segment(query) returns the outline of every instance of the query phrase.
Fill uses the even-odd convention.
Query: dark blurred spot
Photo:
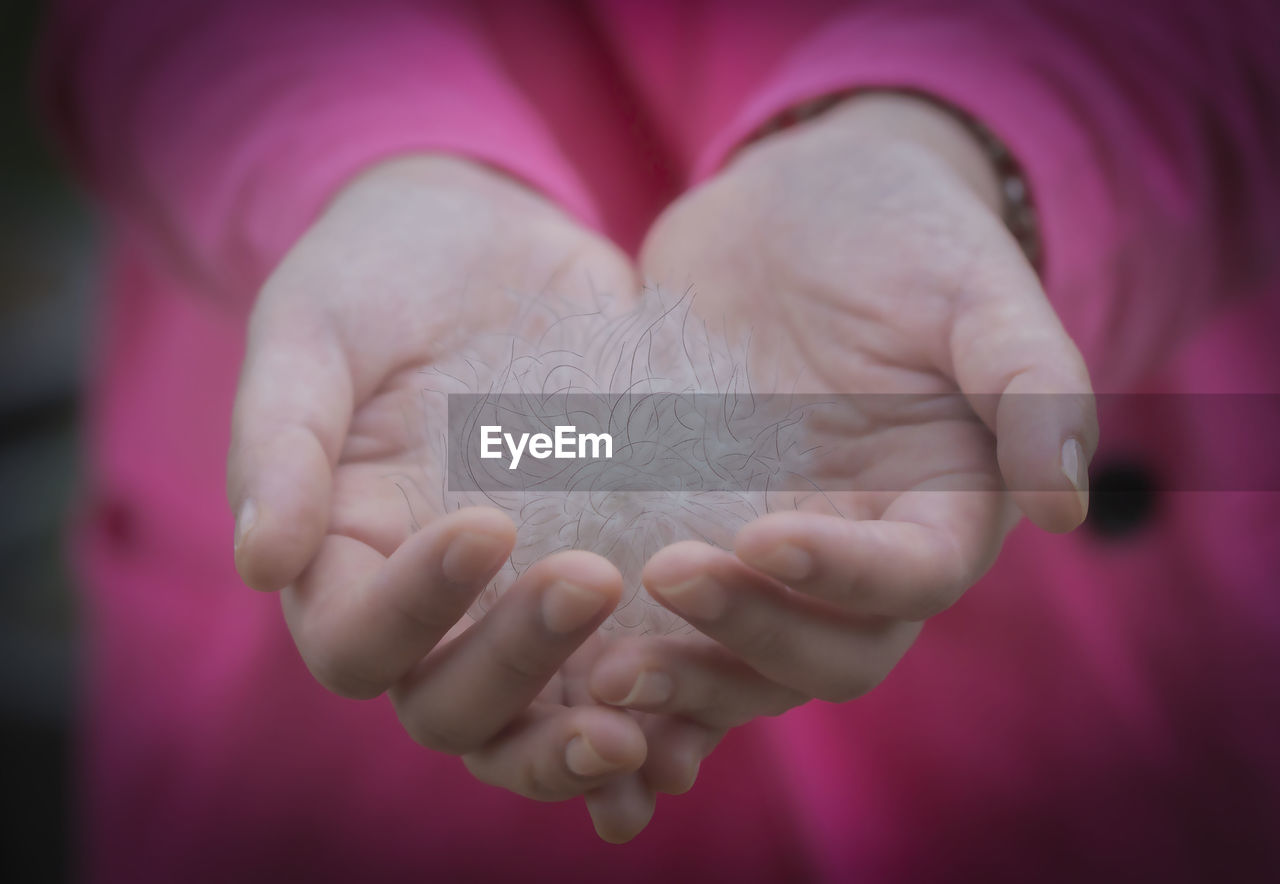
[[[1156,479],[1149,468],[1133,459],[1105,462],[1090,473],[1090,508],[1085,524],[1094,534],[1108,540],[1116,540],[1130,537],[1152,521],[1158,511],[1159,491]]]
[[[0,791],[0,812],[3,816],[3,826],[0,830],[0,881],[56,882],[68,880],[71,866],[70,817],[69,735],[64,725],[10,720],[6,716],[0,723],[0,750],[5,762],[5,785]]]
[[[127,505],[117,501],[107,501],[100,505],[99,516],[108,540],[111,546],[118,549],[128,548],[132,543],[136,535],[136,520],[133,512]]]

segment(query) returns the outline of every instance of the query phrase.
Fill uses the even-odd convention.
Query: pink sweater
[[[412,150],[447,150],[484,160],[524,179],[631,250],[662,205],[718,168],[739,142],[774,113],[809,97],[855,87],[904,87],[941,97],[989,124],[1023,163],[1043,221],[1046,287],[1103,391],[1280,392],[1280,283],[1280,8],[1273,3],[907,2],[438,2],[330,0],[66,0],[50,28],[45,94],[77,167],[108,212],[110,239],[87,425],[88,485],[76,532],[87,617],[81,766],[83,859],[94,881],[492,880],[518,876],[620,881],[701,875],[730,880],[1203,880],[1226,868],[1280,873],[1280,601],[1280,494],[1275,470],[1280,409],[1255,408],[1263,425],[1209,425],[1169,398],[1107,411],[1095,474],[1125,457],[1166,483],[1228,490],[1160,495],[1146,524],[1123,540],[1016,529],[995,569],[955,608],[931,622],[900,668],[869,697],[841,706],[817,704],[739,729],[705,763],[693,793],[660,801],[653,825],[625,848],[597,842],[580,803],[541,806],[473,782],[457,759],[422,751],[403,734],[388,703],[342,701],[313,683],[288,638],[276,599],[243,589],[233,570],[222,474],[246,313],[259,282],[339,186],[374,160]],[[1221,481],[1222,463],[1249,465]]]

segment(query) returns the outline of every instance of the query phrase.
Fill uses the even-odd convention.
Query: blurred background
[[[89,209],[63,171],[32,102],[31,70],[44,4],[35,0],[0,0],[0,267],[0,529],[0,810],[0,883],[66,880],[74,870],[76,659],[80,629],[66,547],[67,529],[81,475],[80,407],[87,346],[93,326],[91,302],[95,262],[95,229]],[[1140,464],[1118,461],[1097,469],[1088,529],[1109,542],[1144,529],[1155,506],[1155,486]]]
[[[93,257],[93,231],[88,211],[60,170],[31,101],[30,68],[43,5],[32,0],[4,0],[0,5],[0,228],[0,494],[0,765],[0,881],[64,881],[71,865],[70,726],[75,705],[73,679],[77,616],[64,553],[67,517],[79,476],[78,413]]]

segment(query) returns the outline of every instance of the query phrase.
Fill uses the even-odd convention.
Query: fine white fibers
[[[562,549],[588,550],[608,558],[622,573],[625,593],[604,628],[641,633],[667,633],[689,627],[649,597],[639,582],[644,563],[663,546],[688,538],[730,549],[737,530],[769,509],[771,499],[765,492],[771,471],[804,469],[803,423],[753,394],[747,357],[749,342],[713,334],[692,310],[693,293],[673,295],[650,287],[630,311],[565,305],[545,296],[523,299],[507,332],[478,335],[458,354],[421,370],[424,488],[430,510],[449,512],[472,505],[494,506],[509,514],[517,526],[517,543],[510,561],[472,607],[472,617],[488,609],[517,576],[535,562]],[[627,469],[625,482],[617,481],[622,466],[574,460],[557,464],[556,483],[535,489],[494,481],[509,478],[508,465],[486,460],[475,490],[458,490],[457,475],[449,473],[448,445],[460,445],[460,420],[450,424],[448,394],[502,395],[504,402],[546,403],[550,397],[571,394],[578,401],[598,402],[613,415],[624,398],[630,414],[644,413],[646,421],[668,424],[656,431],[666,439],[683,432],[678,456],[665,458],[659,470],[648,457],[645,472]],[[671,394],[712,394],[723,399],[723,408],[671,409]],[[622,443],[619,458],[634,457],[641,446]],[[546,462],[521,461],[521,472]]]

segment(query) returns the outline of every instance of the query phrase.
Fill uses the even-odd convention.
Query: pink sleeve
[[[45,99],[75,165],[115,216],[172,269],[218,291],[251,292],[342,183],[370,163],[394,154],[435,149],[463,154],[501,168],[540,189],[590,225],[598,218],[591,196],[489,46],[483,23],[465,2],[400,2],[396,0],[217,0],[124,0],[96,2],[64,2],[52,21],[45,53]]]
[[[1131,382],[1180,339],[1216,298],[1257,291],[1274,276],[1280,225],[1280,5],[1264,1],[1215,4],[1159,1],[1095,3],[1088,0],[989,0],[967,3],[921,0],[843,3],[790,0],[785,9],[747,2],[708,2],[695,14],[667,9],[664,14],[695,22],[707,45],[697,46],[697,80],[687,91],[664,87],[671,64],[690,64],[661,48],[662,36],[651,31],[647,54],[633,53],[632,65],[660,85],[648,91],[675,151],[686,162],[691,183],[714,173],[737,146],[773,115],[807,99],[853,88],[901,88],[927,93],[970,113],[993,129],[1022,164],[1041,218],[1046,286],[1063,320],[1084,351],[1101,390]]]

